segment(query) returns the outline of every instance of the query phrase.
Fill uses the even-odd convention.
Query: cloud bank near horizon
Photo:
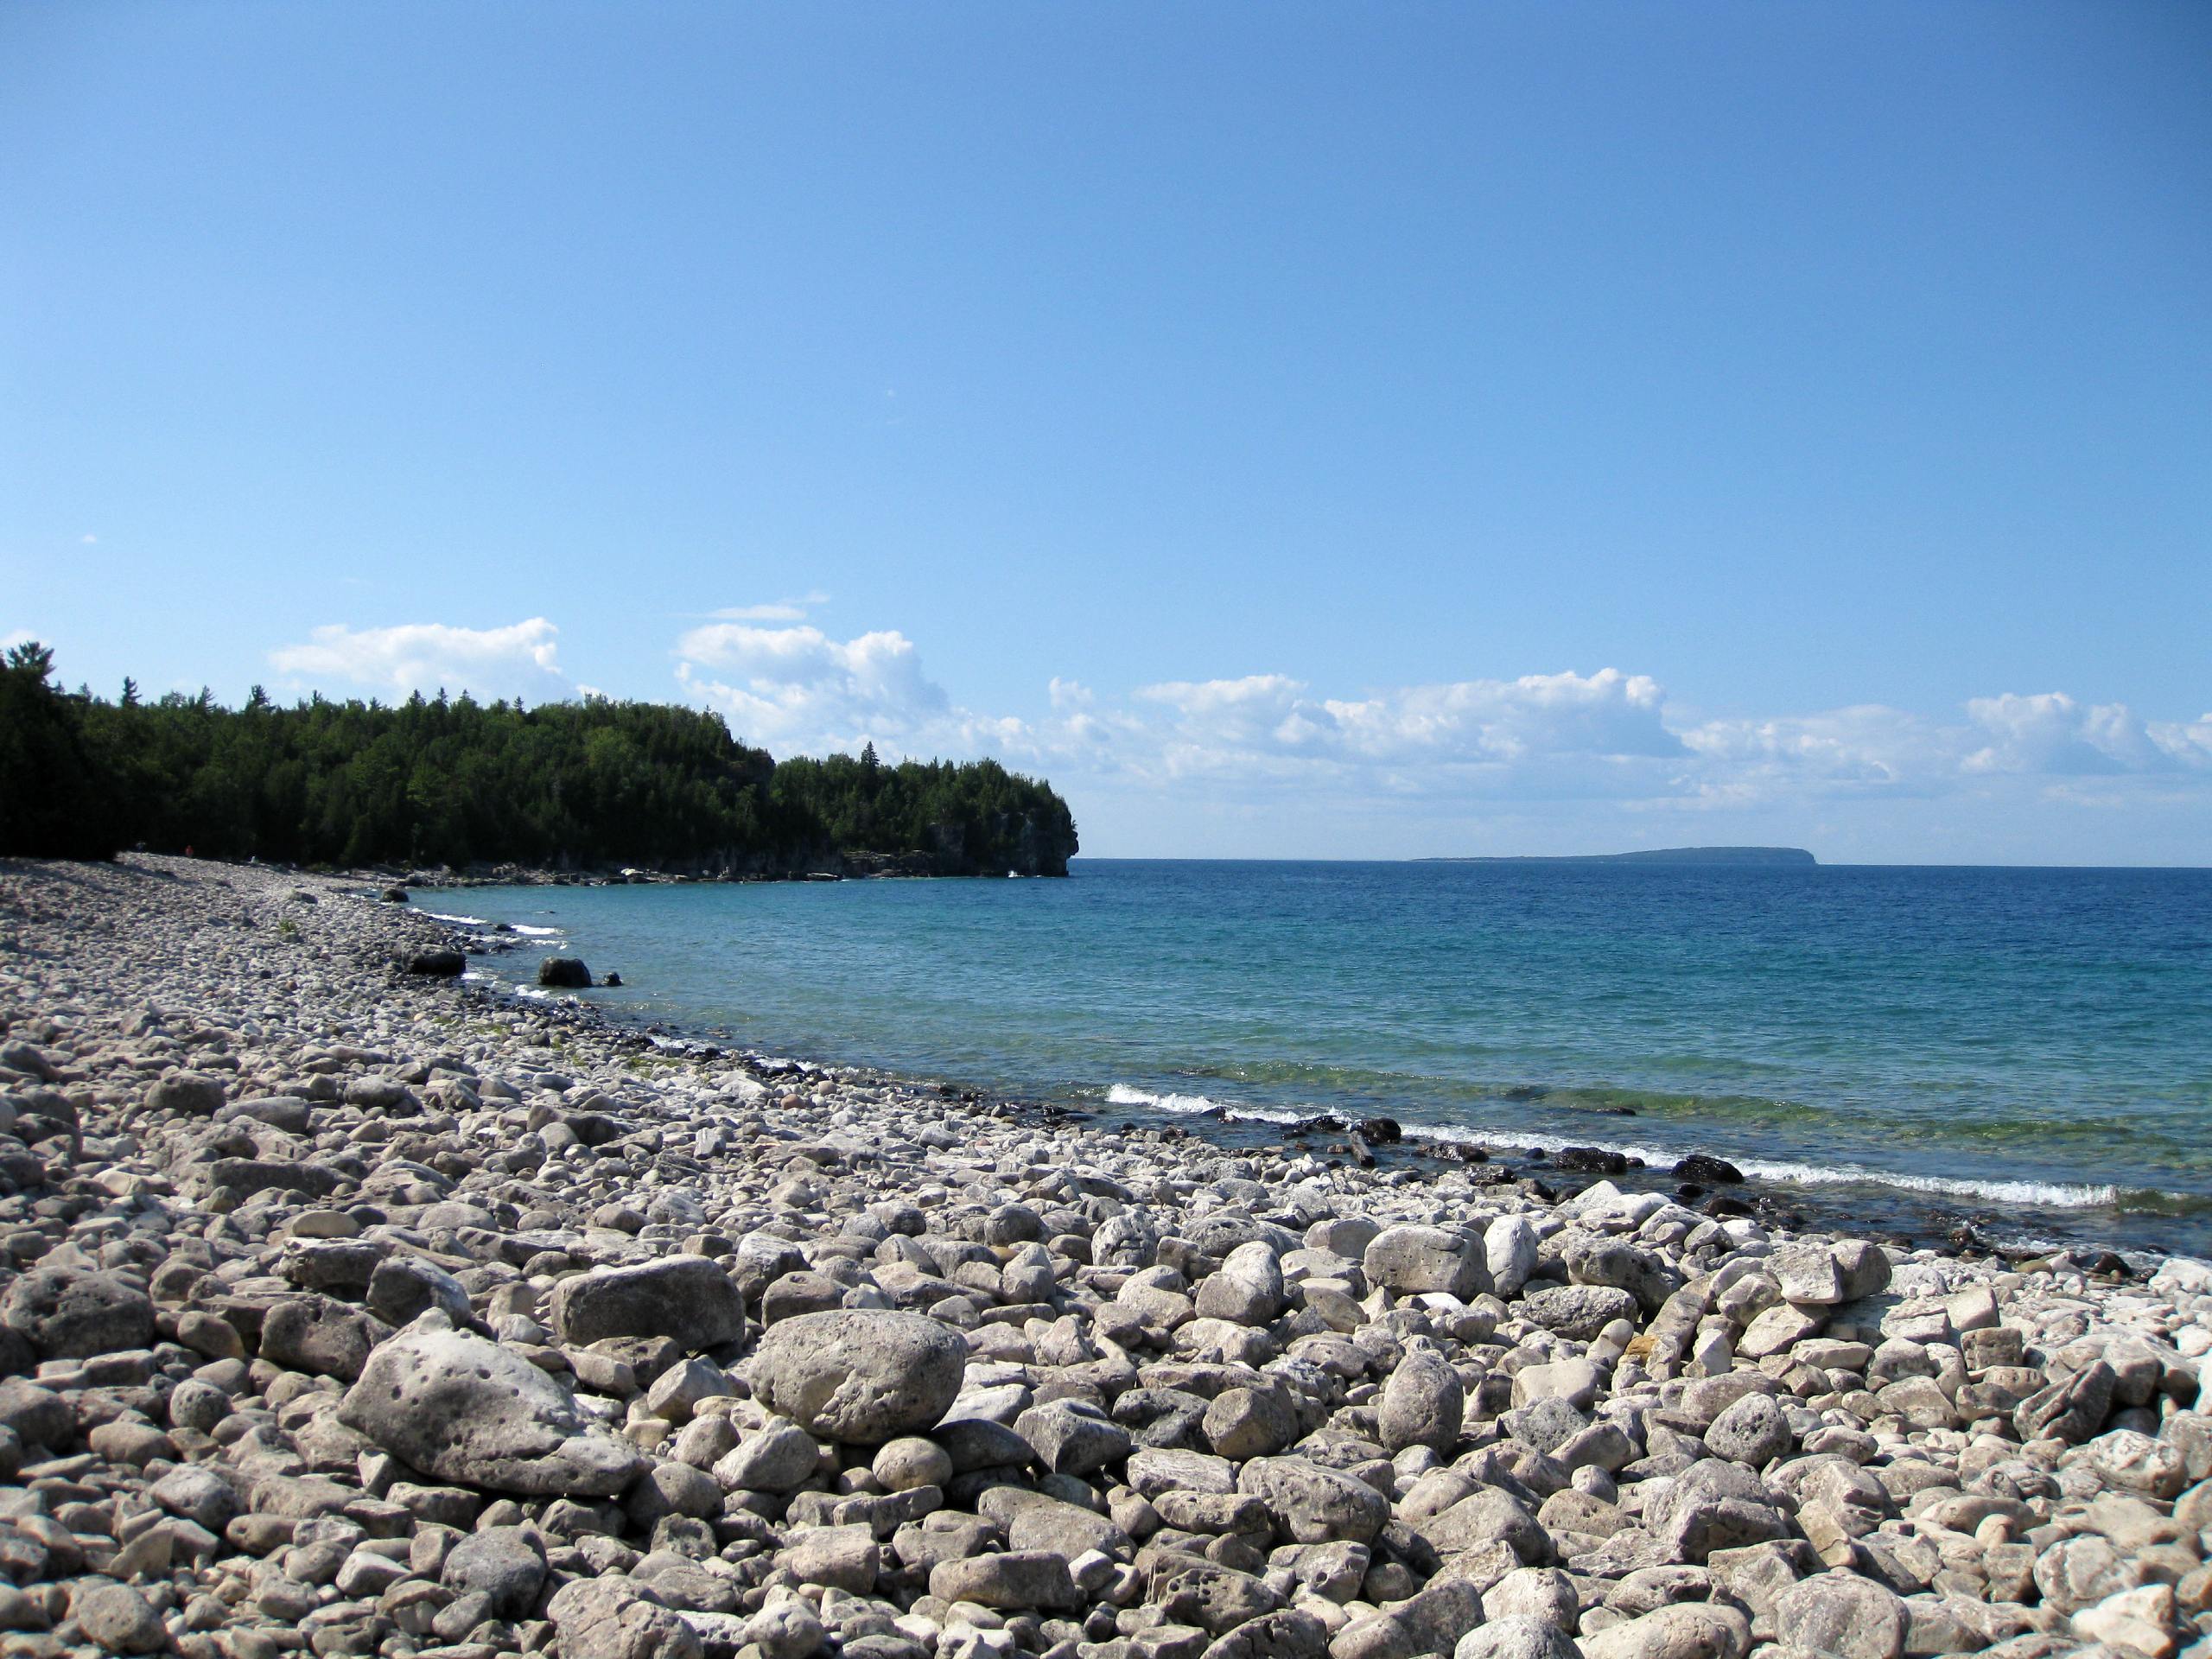
[[[572,690],[557,660],[557,626],[542,616],[508,626],[480,630],[441,624],[413,624],[356,630],[340,624],[317,627],[307,642],[281,646],[268,653],[270,664],[288,684],[318,689],[337,684],[371,689],[404,699],[418,691],[430,696],[441,690],[467,690],[480,696],[562,696]]]
[[[853,752],[869,742],[887,757],[992,758],[1094,794],[1220,810],[1304,810],[1325,818],[1408,813],[1446,822],[1456,809],[1610,804],[1621,809],[1753,817],[1790,807],[2021,796],[2087,810],[2212,800],[2212,717],[2150,719],[2121,702],[2084,702],[2063,691],[1994,692],[1936,715],[1872,702],[1803,714],[1700,718],[1650,676],[1612,667],[1429,683],[1325,689],[1283,672],[1161,682],[1105,696],[1072,678],[1054,678],[1028,714],[967,708],[926,670],[917,643],[893,628],[839,638],[807,620],[807,600],[728,608],[679,632],[671,646],[675,693],[722,715],[740,738],[780,754]],[[270,664],[296,684],[553,697],[592,692],[567,677],[552,621],[538,617],[484,630],[429,623],[358,630],[335,625],[270,653]]]

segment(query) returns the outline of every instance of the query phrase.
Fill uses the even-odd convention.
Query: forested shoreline
[[[51,652],[34,642],[12,647],[0,672],[0,855],[105,859],[128,847],[315,866],[519,864],[558,870],[632,866],[709,875],[779,875],[826,868],[891,868],[907,873],[1063,874],[1078,843],[1068,805],[1044,782],[1010,772],[994,761],[882,763],[874,754],[778,760],[734,738],[719,715],[689,707],[596,698],[540,705],[416,696],[402,704],[322,699],[279,706],[259,690],[234,709],[202,693],[144,699],[129,681],[112,701],[56,683]]]

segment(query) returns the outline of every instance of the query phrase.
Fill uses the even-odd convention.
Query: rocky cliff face
[[[656,865],[637,879],[677,876],[693,879],[796,879],[824,874],[858,878],[880,875],[1002,877],[1007,874],[1065,877],[1079,843],[1073,825],[1062,814],[1006,812],[993,817],[988,828],[972,835],[953,822],[933,825],[927,849],[900,852],[841,850],[826,844],[771,850],[733,849],[694,862]],[[435,887],[452,880],[529,882],[554,877],[616,880],[616,872],[572,856],[563,856],[542,869],[510,864],[480,864],[458,873],[447,867],[412,871],[411,881]]]
[[[677,872],[707,878],[725,875],[760,879],[794,878],[825,873],[855,878],[880,875],[920,876],[1065,876],[1079,844],[1072,825],[1039,813],[1005,813],[993,820],[987,833],[969,836],[958,823],[933,825],[927,849],[906,852],[841,851],[824,845],[778,853],[734,854],[725,864]]]
[[[972,837],[964,837],[959,825],[942,824],[933,827],[931,857],[935,874],[996,875],[1009,873],[1025,876],[1066,876],[1069,860],[1078,848],[1072,825],[1051,822],[1044,815],[1033,813],[1002,813],[992,820],[986,850],[980,855],[969,850]]]
[[[1024,874],[1066,876],[1070,860],[1077,852],[1079,844],[1072,823],[1047,823],[1037,814],[1024,816],[1018,841]]]

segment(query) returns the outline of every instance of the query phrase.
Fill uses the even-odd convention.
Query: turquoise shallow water
[[[735,1043],[1128,1112],[1225,1109],[1267,1120],[1339,1109],[1391,1115],[1413,1132],[1502,1147],[1600,1144],[1666,1162],[1694,1149],[1729,1156],[1756,1178],[1845,1203],[1929,1199],[2025,1236],[2040,1229],[2151,1249],[2212,1250],[2212,871],[1186,862],[1078,860],[1069,880],[474,890],[426,897],[426,907],[527,927],[628,982],[591,1001]],[[480,959],[493,978],[527,979],[532,953]]]

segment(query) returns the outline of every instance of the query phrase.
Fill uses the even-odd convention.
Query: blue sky
[[[890,752],[997,754],[1062,786],[1095,853],[1348,856],[1787,840],[1841,860],[2212,862],[2212,12],[2198,5],[950,7],[12,5],[0,16],[0,634],[48,639],[71,683],[392,696],[408,688],[698,700],[779,753],[873,740]]]

